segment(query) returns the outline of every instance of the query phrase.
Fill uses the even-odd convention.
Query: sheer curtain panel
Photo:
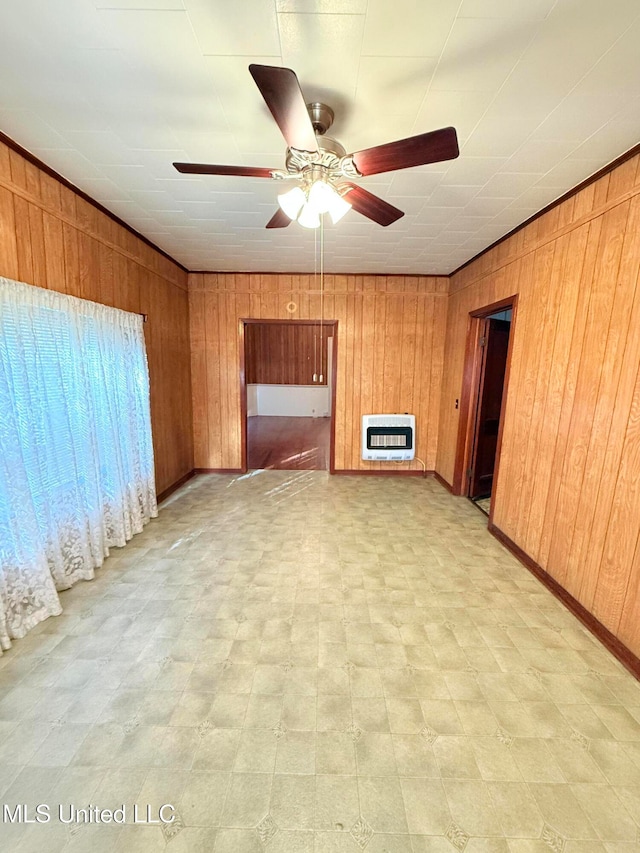
[[[62,612],[57,591],[71,587],[78,580],[92,578],[112,546],[122,546],[157,513],[149,403],[149,379],[141,316],[0,277],[0,650],[9,648],[11,639],[22,637],[40,620]]]

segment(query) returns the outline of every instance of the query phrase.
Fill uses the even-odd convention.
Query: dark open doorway
[[[469,479],[469,497],[473,500],[490,498],[492,490],[502,401],[511,323],[511,310],[504,310],[505,319],[492,316],[483,319],[480,341],[481,354],[480,377]]]
[[[510,350],[517,300],[516,296],[471,312],[461,402],[461,411],[454,483],[454,492],[469,497],[482,511],[491,516],[494,505],[493,499],[499,459]]]
[[[337,321],[242,319],[240,323],[241,387],[242,469],[328,470],[334,472],[335,404],[337,373]]]

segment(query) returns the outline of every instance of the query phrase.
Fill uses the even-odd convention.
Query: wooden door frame
[[[338,320],[267,319],[247,318],[239,318],[239,366],[240,388],[241,424],[241,473],[246,473],[248,469],[247,462],[247,388],[245,366],[245,358],[246,326],[259,324],[270,325],[318,325],[331,330],[331,334],[326,337],[333,337],[332,352],[331,392],[330,437],[329,474],[335,474],[335,423],[337,372],[338,328]]]
[[[469,316],[460,402],[460,412],[452,489],[453,494],[467,496],[469,491],[469,480],[467,474],[471,462],[478,405],[478,399],[481,377],[482,352],[479,341],[483,321],[489,316],[502,310],[512,308],[512,315],[507,356],[494,470],[494,483],[497,482],[504,424],[504,416],[513,347],[514,334],[517,311],[518,294],[509,297],[476,310],[469,312]],[[494,505],[492,501],[490,513],[491,521]]]

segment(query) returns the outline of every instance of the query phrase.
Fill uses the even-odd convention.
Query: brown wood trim
[[[513,303],[517,298],[517,294],[504,298],[496,302],[478,309],[469,312],[471,317],[483,319],[493,314],[513,307]]]
[[[332,361],[331,388],[331,412],[330,435],[329,462],[329,474],[335,474],[335,450],[336,428],[336,415],[337,383],[338,371],[337,373],[338,353],[338,335],[339,321],[335,320],[333,328]]]
[[[494,475],[494,483],[497,479],[502,438],[503,421],[513,345],[518,297],[518,293],[469,312],[469,321],[463,371],[462,387],[460,394],[460,412],[454,466],[453,495],[468,495],[468,484],[465,472],[471,463],[470,454],[477,411],[478,384],[480,377],[480,355],[478,344],[480,333],[481,321],[492,314],[508,308],[512,308],[512,317],[504,384],[505,392],[502,399],[499,432],[496,451],[496,459]]]
[[[239,319],[239,368],[240,390],[241,444],[241,472],[246,473],[248,469],[247,462],[247,389],[245,365],[245,348],[246,344],[245,327],[247,320]]]
[[[438,472],[434,471],[433,474],[434,478],[451,494],[454,494],[452,485],[447,482]]]
[[[640,681],[640,659],[600,622],[576,599],[522,549],[505,534],[490,520],[488,526],[489,532],[499,541],[548,589],[605,647],[633,675]]]
[[[478,319],[470,316],[468,322],[467,335],[463,368],[462,386],[460,391],[459,404],[459,415],[452,491],[453,495],[462,495],[466,485],[465,465],[467,454],[467,439],[469,428],[469,422],[474,419],[470,415],[475,407],[472,393],[475,382],[478,342],[480,327]]]
[[[183,485],[195,476],[197,470],[193,469],[167,488],[157,495],[157,503],[160,504]]]
[[[489,252],[537,219],[549,212],[620,166],[630,159],[640,153],[640,143],[634,146],[558,198],[549,203],[549,204],[515,227],[505,235],[499,238],[483,250],[451,272],[448,277],[452,277],[476,261],[485,254]]]
[[[195,468],[193,473],[198,475],[203,474],[242,474],[247,472],[243,471],[239,468]]]
[[[503,383],[503,389],[500,414],[499,427],[496,450],[492,486],[492,494],[493,498],[490,503],[489,512],[489,522],[492,522],[496,501],[495,499],[498,480],[503,436],[506,405],[508,394],[511,365],[514,342],[516,323],[518,300],[518,293],[512,297],[510,304],[512,312],[505,371]]]
[[[247,464],[247,395],[245,365],[245,327],[249,324],[283,325],[288,324],[321,326],[330,330],[333,338],[332,365],[332,378],[330,428],[329,473],[335,474],[336,395],[337,377],[338,332],[338,320],[266,319],[254,318],[239,318],[240,378],[241,423],[241,473],[246,473],[248,469]]]
[[[198,275],[267,275],[280,276],[284,275],[289,276],[310,276],[314,274],[308,270],[298,271],[285,270],[281,271],[245,270],[222,271],[213,269],[206,270],[189,270],[189,274]],[[369,276],[389,278],[434,278],[446,280],[450,278],[450,275],[446,273],[416,273],[388,274],[384,272],[377,273],[365,272],[349,272],[333,271],[324,275],[339,276]],[[325,293],[328,292],[325,287]],[[448,295],[446,292],[442,295]],[[351,296],[353,292],[349,292]]]
[[[17,153],[40,170],[57,181],[80,197],[145,244],[173,263],[186,273],[189,273],[188,269],[163,250],[116,215],[42,161],[7,135],[0,131],[0,141]]]
[[[334,320],[305,320],[293,318],[289,319],[270,319],[248,318],[243,318],[239,321],[246,325],[304,325],[330,327],[336,325],[338,321]]]
[[[354,475],[375,476],[413,476],[426,477],[435,476],[435,472],[431,470],[426,471],[413,469],[407,470],[381,470],[359,469],[336,469],[333,473],[337,475],[346,475],[350,476]]]

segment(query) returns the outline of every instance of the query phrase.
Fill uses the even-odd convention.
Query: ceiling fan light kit
[[[284,228],[294,220],[304,227],[315,228],[320,226],[322,216],[327,212],[335,225],[351,208],[385,228],[404,215],[402,211],[352,182],[366,176],[453,159],[459,155],[456,131],[453,127],[444,128],[349,154],[337,140],[324,135],[334,121],[334,111],[324,103],[306,103],[295,73],[289,68],[251,64],[249,70],[288,145],[284,170],[257,167],[178,163],[172,165],[183,174],[229,175],[299,181],[292,189],[278,195],[279,208],[267,224],[267,228]]]
[[[278,195],[278,201],[285,214],[292,220],[297,220],[302,227],[313,228],[319,227],[320,221],[320,215],[328,213],[334,225],[352,208],[351,203],[343,197],[339,187],[335,187],[323,178],[318,178],[304,188],[298,185],[286,192]],[[345,193],[350,188],[344,187]]]

